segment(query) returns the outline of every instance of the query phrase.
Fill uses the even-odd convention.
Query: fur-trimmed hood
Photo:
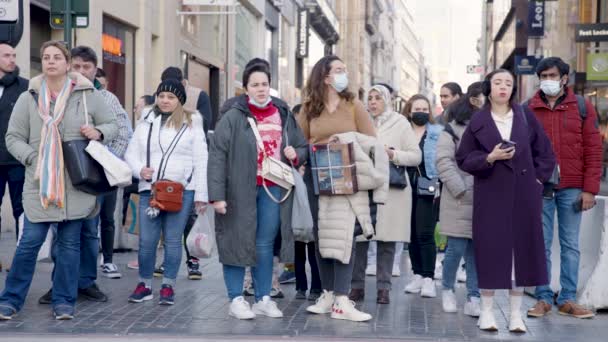
[[[79,73],[75,72],[69,72],[68,76],[74,83],[75,81],[75,86],[74,90],[95,90],[93,83],[85,77]],[[28,91],[30,92],[35,91],[33,92],[39,93],[42,82],[45,76],[43,75],[38,75],[30,80],[29,85]]]

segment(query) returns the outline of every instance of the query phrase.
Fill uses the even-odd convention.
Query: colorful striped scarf
[[[63,156],[61,136],[58,127],[63,118],[67,106],[67,102],[73,90],[73,84],[68,76],[61,91],[55,101],[53,112],[51,114],[51,93],[45,78],[43,79],[38,100],[38,104],[39,114],[43,121],[37,166],[36,171],[36,177],[40,183],[40,197],[42,206],[46,209],[51,204],[63,209],[65,202],[65,172]]]

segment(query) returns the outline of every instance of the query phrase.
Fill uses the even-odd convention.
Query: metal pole
[[[72,45],[72,15],[71,0],[65,0],[64,5],[65,3],[64,22],[64,40],[66,41],[68,49],[70,49],[71,51]]]

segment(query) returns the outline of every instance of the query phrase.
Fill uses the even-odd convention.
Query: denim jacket
[[[436,166],[436,149],[440,134],[444,129],[443,125],[437,124],[430,124],[430,123],[426,125],[426,137],[424,143],[424,149],[423,153],[424,163],[427,178],[434,178],[438,177],[438,172]]]

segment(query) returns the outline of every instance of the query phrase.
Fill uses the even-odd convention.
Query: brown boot
[[[364,289],[351,289],[350,293],[348,297],[351,300],[356,302],[358,301],[362,301],[364,298]]]
[[[571,301],[567,301],[566,303],[558,307],[559,311],[557,312],[562,315],[570,316],[583,319],[586,318],[591,318],[595,316],[593,312],[576,303]]]
[[[530,308],[527,312],[528,317],[534,317],[539,318],[545,316],[545,315],[550,313],[552,308],[552,305],[547,303],[544,301],[538,301],[535,305],[534,307]]]
[[[380,304],[390,304],[390,300],[389,291],[388,289],[381,289],[377,291],[377,303]]]

